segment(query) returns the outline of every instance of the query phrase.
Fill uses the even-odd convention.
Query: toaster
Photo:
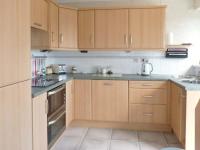
[[[53,73],[56,74],[65,74],[67,70],[66,68],[67,68],[65,64],[55,64],[50,66],[52,66]]]

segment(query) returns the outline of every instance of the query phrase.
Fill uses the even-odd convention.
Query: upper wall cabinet
[[[59,33],[58,29],[59,30],[58,26],[59,22],[59,7],[55,4],[50,2],[49,5],[49,38],[50,48],[58,48],[58,31]]]
[[[77,10],[64,8],[59,8],[59,48],[76,49],[77,47]]]
[[[0,19],[1,17],[0,30],[1,35],[0,38],[0,46],[1,44],[0,53],[0,71],[1,69],[0,78],[0,87],[15,83],[17,82],[24,81],[31,78],[31,69],[30,71],[31,66],[30,61],[31,57],[30,50],[30,0],[17,0],[15,1],[3,1],[1,2],[0,11]]]
[[[43,30],[48,31],[48,2],[45,0],[30,0],[32,1],[31,3],[32,11],[31,9],[32,15],[31,13],[32,18],[31,22],[31,26],[35,28]]]
[[[165,45],[164,44],[165,23],[165,9],[164,7],[162,8],[156,8],[136,9],[130,9],[129,12],[129,48],[132,49],[163,49]]]
[[[81,10],[79,11],[78,12],[78,45],[80,49],[89,48],[87,49],[94,48],[94,10]]]
[[[112,10],[95,10],[95,48],[118,49],[124,49],[128,48],[128,9],[114,9]]]

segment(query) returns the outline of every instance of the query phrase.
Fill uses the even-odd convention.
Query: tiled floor
[[[176,147],[181,148],[181,146],[178,141],[174,135],[169,133],[153,132],[145,132],[133,131],[125,130],[111,129],[91,128],[87,128],[71,127],[66,130],[62,137],[52,149],[53,150],[160,150],[161,148],[168,147]]]

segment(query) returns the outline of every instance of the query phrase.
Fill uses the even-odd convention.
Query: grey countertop
[[[183,88],[188,91],[195,91],[199,90],[200,92],[200,84],[195,84],[182,82],[178,79],[168,75],[159,75],[143,76],[132,74],[127,74],[117,75],[119,74],[109,76],[105,76],[93,74],[67,74],[63,75],[49,75],[54,77],[52,78],[57,78],[60,80],[57,83],[47,87],[41,87],[43,88],[36,87],[32,87],[32,96],[33,98],[42,94],[63,84],[69,81],[74,79],[89,80],[136,80],[141,81],[139,80],[150,81],[167,81],[167,80],[171,81],[175,83],[179,86]]]

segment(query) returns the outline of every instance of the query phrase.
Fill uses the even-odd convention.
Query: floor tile
[[[139,141],[142,142],[155,142],[164,144],[168,144],[167,143],[165,139],[164,134],[161,132],[139,132]]]
[[[88,129],[88,128],[74,127],[70,127],[68,128],[67,128],[63,135],[64,136],[81,137],[84,136],[86,133]]]
[[[178,144],[179,142],[176,136],[172,133],[164,133],[164,135],[166,139],[168,144]]]
[[[56,144],[52,150],[76,150],[79,146],[81,142],[81,138],[79,137],[69,137],[63,136],[65,137],[62,137],[60,141]]]
[[[168,146],[166,144],[155,142],[157,143],[153,142],[139,142],[140,146],[140,150],[162,150],[160,149],[164,148]]]
[[[109,144],[109,140],[92,139],[85,139],[81,145],[79,150],[108,150]]]
[[[139,147],[139,146],[138,142],[127,141],[117,140],[112,140],[110,146],[110,150],[140,150]]]
[[[137,131],[126,130],[122,130],[114,129],[112,133],[112,139],[115,140],[129,140],[133,141],[138,142],[138,135]]]
[[[98,128],[89,128],[87,134],[86,133],[86,138],[97,139],[110,139],[111,137],[112,129]]]

